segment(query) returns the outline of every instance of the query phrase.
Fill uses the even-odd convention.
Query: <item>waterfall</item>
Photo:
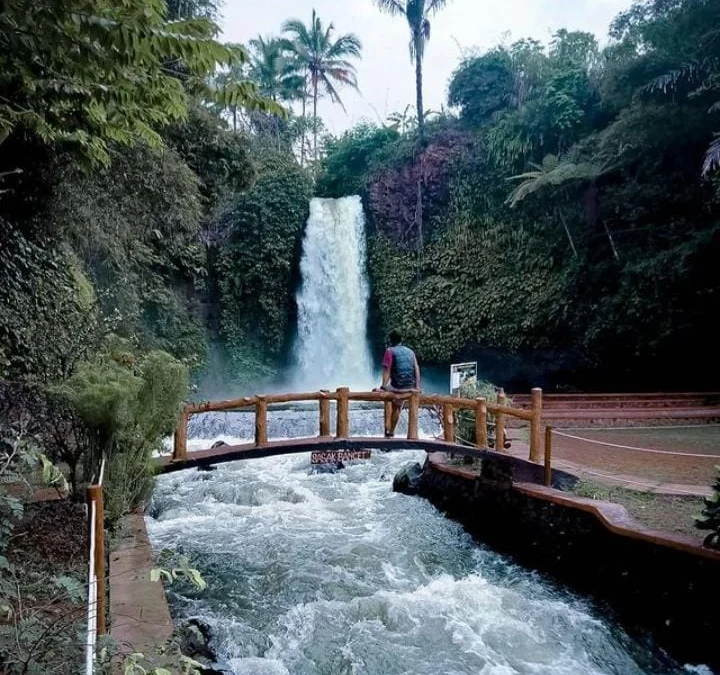
[[[301,266],[302,284],[297,296],[298,314],[298,336],[295,348],[297,386],[307,390],[348,386],[354,389],[366,389],[372,386],[373,371],[366,333],[369,289],[366,271],[365,221],[360,197],[354,196],[340,199],[312,199],[310,206],[310,214],[303,243]]]

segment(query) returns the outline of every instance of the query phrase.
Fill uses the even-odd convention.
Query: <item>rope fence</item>
[[[644,448],[618,444],[573,435],[563,432],[558,431],[554,428],[553,432],[555,435],[570,439],[598,445],[627,450],[655,454],[708,459],[714,459],[720,462],[720,455],[715,455],[704,453],[687,453],[661,450]]]

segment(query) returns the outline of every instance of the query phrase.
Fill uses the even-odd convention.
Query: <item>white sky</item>
[[[363,43],[363,59],[358,64],[359,95],[348,88],[340,92],[348,114],[339,106],[321,103],[320,113],[332,133],[339,133],[363,120],[379,121],[415,102],[414,71],[408,52],[409,33],[405,19],[382,14],[370,0],[225,0],[222,24],[224,41],[245,43],[260,33],[277,35],[286,18],[298,18],[308,25],[314,6],[324,23],[334,22],[338,34],[355,32]],[[448,80],[462,57],[476,50],[483,51],[503,41],[508,42],[525,37],[533,37],[547,42],[554,31],[560,28],[589,31],[597,35],[601,42],[605,41],[609,25],[615,15],[632,4],[632,0],[450,0],[449,5],[433,18],[431,38],[424,61],[424,83],[425,109],[438,110],[446,101]]]

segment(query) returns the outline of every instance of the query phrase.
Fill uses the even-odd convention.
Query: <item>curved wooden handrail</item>
[[[337,411],[336,437],[342,439],[349,437],[350,402],[384,403],[386,417],[393,403],[409,404],[408,440],[418,439],[418,418],[420,408],[440,408],[444,441],[451,444],[455,439],[455,411],[468,410],[475,412],[477,447],[485,449],[487,445],[487,414],[495,415],[496,429],[496,450],[503,451],[502,440],[506,416],[530,422],[530,461],[541,462],[541,431],[542,389],[533,389],[531,394],[532,406],[530,410],[513,408],[505,405],[505,396],[502,389],[498,392],[496,404],[481,398],[474,399],[442,395],[423,395],[419,390],[409,390],[401,392],[375,391],[369,392],[352,392],[347,388],[340,388],[333,392],[323,390],[314,392],[259,395],[221,401],[189,403],[184,406],[175,432],[173,460],[182,461],[187,458],[187,427],[190,416],[209,412],[236,411],[248,408],[255,408],[255,447],[265,447],[269,442],[267,431],[267,414],[270,406],[291,403],[319,403],[319,438],[330,437],[330,424],[329,405],[331,401],[336,403]]]

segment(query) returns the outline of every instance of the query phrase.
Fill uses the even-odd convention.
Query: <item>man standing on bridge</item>
[[[401,393],[420,389],[420,369],[415,353],[409,348],[402,344],[402,337],[399,331],[393,329],[388,336],[390,345],[385,352],[383,360],[383,367],[382,386],[377,390]],[[402,401],[393,401],[391,415],[388,429],[386,420],[385,437],[390,438],[394,437],[395,430],[398,423],[403,403]]]

